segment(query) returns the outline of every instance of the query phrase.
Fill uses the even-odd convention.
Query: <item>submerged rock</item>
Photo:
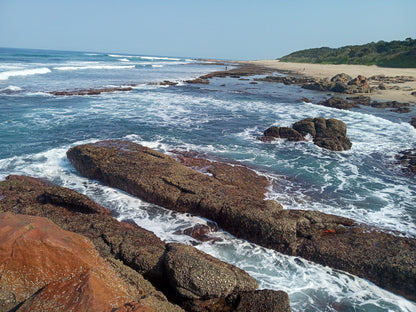
[[[300,256],[324,265],[347,271],[368,279],[380,286],[415,300],[416,286],[416,239],[399,237],[354,225],[354,220],[315,211],[291,210],[283,210],[279,204],[261,199],[232,184],[232,170],[228,171],[224,180],[198,172],[181,164],[169,156],[128,141],[104,141],[73,147],[66,153],[71,162],[83,175],[103,182],[108,185],[124,190],[145,200],[176,211],[192,213],[215,221],[224,229],[236,236],[287,254]],[[321,118],[314,124],[316,133],[320,133],[330,126],[330,131],[336,134],[345,130],[343,126]]]
[[[209,234],[210,233],[218,231],[218,228],[215,223],[210,222],[206,225],[201,224],[193,226],[194,227],[186,228],[183,232],[183,234],[187,235],[200,241],[217,241],[218,239],[210,237]]]

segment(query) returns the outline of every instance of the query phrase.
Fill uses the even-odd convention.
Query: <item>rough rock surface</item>
[[[283,292],[272,292],[268,290],[263,290],[261,291],[257,291],[247,292],[239,294],[238,304],[235,311],[242,312],[259,312],[268,311],[283,312],[287,312],[291,311],[290,306],[286,303],[288,303],[287,293]]]
[[[1,284],[0,299],[7,304],[16,304],[30,297],[18,311],[44,311],[52,309],[56,311],[80,310],[97,311],[109,311],[132,300],[134,291],[125,283],[121,280],[111,266],[100,257],[93,244],[83,236],[63,230],[52,222],[45,218],[23,215],[17,215],[7,212],[0,214],[0,286]]]
[[[242,291],[256,290],[258,286],[257,282],[241,269],[221,261],[190,246],[172,243],[167,245],[166,253],[164,259],[164,264],[167,271],[167,276],[170,284],[180,295],[189,299],[209,299],[223,297]]]
[[[334,119],[326,119],[321,117],[313,118],[307,118],[296,123],[292,127],[304,136],[309,133],[313,136],[315,144],[323,148],[335,151],[339,151],[348,150],[351,148],[352,144],[349,139],[346,135],[347,129],[345,123],[340,120]]]
[[[329,107],[348,110],[354,107],[355,107],[359,106],[353,102],[350,102],[342,98],[338,97],[333,97],[331,98],[326,100],[319,103],[319,105],[321,105]]]
[[[193,310],[195,303],[190,300],[186,300],[173,288],[166,287],[168,276],[165,268],[166,254],[173,255],[168,252],[164,243],[153,234],[131,223],[119,222],[110,216],[106,209],[94,203],[85,196],[65,188],[49,185],[37,179],[23,176],[9,176],[6,180],[0,183],[0,212],[7,211],[23,214],[39,215],[47,217],[65,229],[82,234],[90,239],[101,254],[124,281],[135,290],[136,295],[123,303],[134,300],[140,304],[126,305],[118,309],[137,309],[132,311],[141,311],[141,305],[145,305],[157,311],[182,311],[179,307],[172,304],[146,280],[139,273],[145,276],[177,303],[187,306],[187,310]],[[239,281],[244,281],[253,287],[240,288],[246,290],[255,290],[257,286],[256,282],[243,271],[215,259],[210,262],[210,276],[215,279],[221,280],[221,276],[216,275],[225,266],[235,271],[235,278]],[[185,250],[191,253],[195,263],[205,261],[210,257],[192,247],[182,246]],[[199,286],[199,292],[208,292],[212,290],[204,290],[205,286],[210,286],[199,276],[195,275],[188,279],[188,283]],[[66,284],[54,284],[52,288],[65,290],[71,285],[80,285],[80,278],[76,278]],[[191,271],[186,261],[175,264],[171,260],[169,265],[174,265],[177,272]],[[44,295],[37,294],[30,299],[31,305],[39,305],[44,299]],[[79,207],[89,207],[94,205],[96,213],[91,213],[88,209],[87,214],[79,212]],[[60,199],[53,203],[45,200],[45,194],[53,193],[55,197]],[[213,298],[217,307],[227,303],[225,298]],[[201,298],[198,303],[206,306],[206,298]],[[86,287],[96,280],[86,279]],[[49,293],[51,289],[45,287],[45,294]],[[220,175],[225,171],[220,169],[216,173]],[[233,291],[240,291],[237,286]],[[73,199],[83,199],[83,201]]]
[[[313,138],[313,142],[320,147],[335,151],[349,150],[351,148],[352,144],[346,135],[347,129],[345,123],[336,119],[325,119],[321,117],[316,118],[307,118],[293,124],[292,128],[272,126],[264,131],[264,137],[258,138],[263,141],[271,141],[277,138],[285,138],[291,141],[305,141],[305,135],[310,134]]]
[[[240,190],[236,184],[230,185],[212,176],[205,175],[183,165],[169,156],[128,141],[105,141],[73,147],[67,152],[68,158],[83,175],[103,182],[108,185],[122,189],[147,201],[161,205],[169,209],[196,214],[214,220],[224,229],[237,236],[290,255],[295,255],[356,274],[392,291],[414,299],[416,291],[416,240],[383,233],[355,225],[353,220],[314,211],[284,210],[278,204],[251,196]],[[228,180],[233,179],[228,175]]]

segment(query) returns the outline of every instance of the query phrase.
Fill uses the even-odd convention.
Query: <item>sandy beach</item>
[[[259,60],[256,61],[245,62],[283,71],[288,71],[296,75],[310,76],[316,78],[331,78],[337,74],[341,73],[345,73],[354,78],[360,75],[367,77],[379,75],[385,75],[386,77],[409,76],[413,77],[414,80],[401,83],[385,83],[387,90],[382,90],[378,89],[379,82],[374,81],[369,84],[377,89],[374,92],[370,94],[371,98],[382,100],[387,100],[403,102],[416,103],[416,96],[410,94],[416,91],[416,68],[387,68],[375,66],[355,65],[343,65],[321,64],[278,62],[278,60]]]

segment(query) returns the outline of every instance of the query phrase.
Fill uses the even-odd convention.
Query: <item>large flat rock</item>
[[[84,262],[93,266],[97,263],[84,255],[89,252],[99,253],[117,274],[118,278],[125,282],[134,294],[114,306],[119,311],[147,311],[147,307],[153,310],[162,312],[183,311],[180,307],[169,302],[164,294],[172,301],[185,307],[189,311],[208,311],[212,306],[219,307],[220,311],[235,311],[236,301],[247,292],[254,292],[258,286],[257,282],[245,272],[210,256],[192,247],[179,244],[167,245],[150,232],[130,223],[120,222],[110,216],[110,212],[105,208],[95,203],[87,197],[66,188],[50,185],[38,179],[24,176],[10,176],[0,183],[0,213],[3,212],[46,217],[44,226],[38,225],[38,231],[47,231],[49,226],[75,236],[88,243],[78,254],[81,267]],[[6,305],[6,301],[15,298],[7,310],[22,300],[26,300],[20,311],[48,309],[62,293],[68,294],[68,301],[62,305],[70,309],[79,289],[94,289],[100,293],[106,293],[97,276],[87,271],[83,271],[78,274],[49,279],[26,292],[20,297],[10,293],[0,298],[0,312]],[[36,258],[22,256],[10,263],[17,267],[26,267],[26,260],[33,265]],[[53,250],[47,259],[55,263],[63,256],[62,262],[74,262],[62,252],[54,255]],[[35,236],[32,241],[33,252],[42,253],[43,248],[41,237]],[[77,302],[83,302],[82,306],[87,306],[89,296],[81,296]],[[7,244],[0,240],[0,251],[6,247],[5,255],[8,254]],[[30,269],[34,279],[39,280],[39,271]],[[37,293],[38,287],[44,287],[42,292]],[[40,259],[36,264],[43,264]],[[0,231],[8,229],[0,227]],[[285,306],[289,306],[288,298]],[[143,276],[154,284],[149,283]],[[154,286],[163,292],[156,290]],[[0,288],[0,292],[6,288]]]
[[[186,166],[169,156],[128,141],[103,141],[95,143],[77,146],[70,149],[67,153],[69,160],[80,173],[89,178],[99,180],[107,185],[121,189],[145,200],[179,212],[186,212],[202,216],[215,221],[223,228],[236,236],[290,255],[297,255],[324,265],[347,271],[370,280],[380,286],[414,300],[416,299],[416,241],[410,238],[398,237],[356,225],[353,220],[315,211],[285,210],[276,202],[263,200],[257,191],[251,193],[249,177],[245,178],[243,187],[233,176],[233,167],[242,168],[236,165],[228,166],[225,174],[214,174],[216,166],[225,167],[214,162],[202,161],[207,169],[204,174]],[[258,189],[258,181],[254,179],[253,189]]]

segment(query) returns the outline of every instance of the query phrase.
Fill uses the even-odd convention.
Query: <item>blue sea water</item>
[[[206,220],[193,216],[171,212],[80,176],[65,157],[66,149],[79,144],[107,139],[127,139],[166,152],[175,149],[199,151],[210,157],[243,162],[268,178],[272,184],[267,196],[280,202],[285,208],[317,210],[349,217],[400,235],[416,237],[416,187],[414,178],[404,175],[392,157],[401,150],[416,147],[416,131],[408,122],[416,113],[400,114],[385,110],[364,107],[345,111],[316,105],[326,94],[281,84],[262,82],[251,84],[253,77],[248,81],[231,78],[214,78],[209,85],[192,85],[181,82],[224,67],[184,57],[174,57],[101,53],[48,51],[0,48],[0,181],[10,174],[24,174],[47,179],[85,194],[114,211],[119,219],[129,219],[150,230],[164,240],[195,244],[190,237],[178,234],[177,230]],[[293,311],[416,311],[416,304],[354,276],[269,250],[236,238],[225,232],[219,232],[222,242],[198,244],[197,248],[244,269],[257,279],[261,288],[282,289],[289,293]],[[255,139],[270,125],[288,126],[304,117],[340,118],[347,124],[349,136],[353,144],[351,151],[336,153],[321,149],[309,141],[296,143],[280,140],[266,144]],[[47,92],[134,85],[132,91],[86,96],[53,96]],[[162,86],[155,84],[164,80],[177,81],[177,86]],[[304,97],[311,99],[312,103],[298,101]]]

